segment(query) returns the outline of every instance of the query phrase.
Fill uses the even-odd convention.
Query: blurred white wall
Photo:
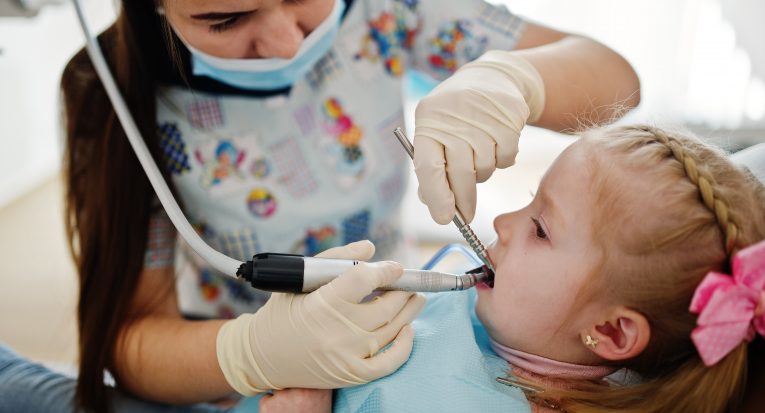
[[[735,31],[736,44],[744,50],[750,60],[753,80],[748,96],[746,116],[761,129],[765,129],[765,47],[762,42],[765,37],[765,29],[762,24],[765,17],[765,2],[758,0],[721,0],[721,7],[722,17],[731,24]]]
[[[664,122],[700,124],[712,129],[754,128],[765,129],[765,50],[761,42],[765,35],[761,20],[765,14],[765,2],[757,0],[652,0],[630,1],[584,0],[571,1],[551,0],[500,0],[495,2],[506,4],[512,10],[531,19],[553,27],[593,37],[620,52],[632,63],[640,76],[643,88],[643,99],[640,109],[632,117],[636,119]]]
[[[0,207],[57,173],[60,163],[62,142],[59,132],[58,84],[63,67],[69,59],[85,43],[70,1],[65,4],[43,8],[35,18],[11,17],[0,17]],[[99,0],[84,0],[93,26],[100,31],[114,18],[114,8],[111,1]]]

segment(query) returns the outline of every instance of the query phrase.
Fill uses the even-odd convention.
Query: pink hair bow
[[[712,366],[722,359],[743,341],[752,341],[756,332],[765,337],[765,265],[765,240],[738,252],[733,258],[732,267],[733,276],[714,272],[708,273],[696,290],[690,308],[691,313],[699,314],[696,327],[690,335],[706,367]]]

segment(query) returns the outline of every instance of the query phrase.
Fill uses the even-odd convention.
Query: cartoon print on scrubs
[[[211,129],[223,125],[223,118],[218,98],[204,98],[197,98],[189,102],[186,108],[189,121],[192,126],[198,129]]]
[[[483,2],[480,7],[480,12],[477,19],[478,24],[484,27],[499,33],[509,39],[517,40],[524,29],[525,21],[512,13],[505,6],[497,6]]]
[[[455,21],[445,22],[441,25],[437,34],[431,41],[431,51],[428,59],[432,69],[445,72],[452,73],[460,66],[479,57],[486,49],[488,38],[484,36],[478,36],[474,35],[471,29],[471,24],[470,20],[460,19]]]
[[[199,316],[203,315],[229,318],[235,314],[237,309],[263,305],[269,297],[269,293],[254,290],[245,282],[216,272],[206,267],[200,267],[195,275],[198,285],[199,296],[204,304],[197,305],[198,309],[189,313]],[[207,225],[194,226],[212,248],[226,255],[239,260],[249,259],[260,250],[260,245],[254,232],[247,229],[224,234],[214,234]],[[201,312],[199,308],[207,308]]]
[[[230,277],[223,277],[222,279],[230,297],[245,304],[251,304],[255,299],[252,287],[244,280],[237,279]]]
[[[196,160],[203,168],[199,177],[199,185],[206,190],[211,197],[217,198],[231,194],[242,190],[246,190],[248,174],[257,178],[264,178],[268,171],[268,166],[263,164],[264,156],[261,152],[254,136],[243,136],[213,140],[198,147],[194,152]]]
[[[199,150],[195,151],[195,155],[198,162],[206,167],[199,182],[206,189],[219,184],[229,177],[235,176],[241,179],[242,175],[239,170],[246,154],[246,151],[239,151],[230,141],[224,140],[216,143],[213,157],[206,162],[205,158]]]
[[[261,179],[265,178],[269,175],[271,171],[271,167],[269,161],[265,158],[260,158],[253,161],[250,166],[250,172],[253,177]]]
[[[166,163],[167,170],[172,174],[182,174],[190,170],[190,167],[186,150],[186,145],[183,139],[176,123],[164,122],[158,126],[159,140],[159,145]]]
[[[437,72],[428,62],[433,50],[431,40],[437,37],[443,23],[466,19],[473,38],[488,38],[487,49],[512,49],[523,25],[502,7],[488,5],[480,0],[356,0],[351,6],[331,51],[287,94],[272,98],[225,94],[217,95],[190,90],[184,85],[161,87],[157,102],[157,122],[175,123],[182,134],[191,170],[172,177],[190,221],[207,223],[205,238],[213,248],[241,261],[260,251],[291,252],[312,255],[326,248],[367,237],[377,244],[376,259],[410,260],[409,265],[421,264],[406,253],[405,230],[400,227],[400,203],[412,164],[390,132],[403,124],[403,79],[392,74],[413,67],[434,78],[445,78],[448,72]],[[194,253],[182,249],[176,258],[179,264],[191,260],[189,276],[178,279],[179,305],[185,313],[214,317],[230,311],[239,314],[255,311],[268,295],[249,289],[256,299],[251,303],[236,298],[238,289],[230,293],[223,279],[216,282],[220,290],[215,302],[208,302],[200,294],[199,270],[210,266],[191,258]],[[236,151],[245,153],[241,163],[231,165],[235,170],[207,189],[199,184],[208,163],[217,162],[216,151],[220,142],[227,140]],[[371,28],[387,50],[385,57],[380,54]],[[371,54],[358,56],[366,37]],[[200,103],[192,116],[190,102],[209,100],[207,104]],[[194,160],[197,149],[206,164]],[[214,277],[225,277],[213,271]]]
[[[256,253],[262,251],[262,246],[255,231],[251,228],[244,227],[233,231],[220,234],[215,234],[208,230],[202,236],[208,244],[215,249],[224,254],[241,261],[250,259]]]
[[[315,192],[318,188],[318,184],[314,176],[308,168],[306,159],[299,143],[293,137],[289,137],[269,147],[273,162],[277,182],[281,185],[285,186],[289,194],[294,198],[299,199],[307,196]]]
[[[397,77],[402,75],[404,71],[404,63],[407,53],[412,47],[414,39],[421,27],[421,18],[418,12],[418,0],[395,0],[392,5],[391,9],[384,11],[376,17],[368,21],[369,31],[363,38],[361,48],[355,56],[357,60],[365,59],[373,62],[382,61],[387,73]]]
[[[369,237],[374,242],[376,256],[387,257],[396,256],[397,259],[407,258],[398,254],[393,254],[398,250],[400,252],[400,247],[406,249],[404,238],[401,230],[390,222],[379,222],[371,231]]]
[[[370,221],[370,213],[367,209],[344,219],[342,224],[343,232],[343,244],[349,243],[365,239],[369,239]]]
[[[199,276],[199,292],[206,302],[215,302],[219,297],[221,293],[220,282],[220,278],[212,274],[210,270],[206,269],[201,269]]]
[[[340,185],[346,187],[354,184],[356,180],[345,179],[349,177],[360,178],[364,171],[366,163],[364,153],[361,144],[363,137],[363,131],[346,112],[337,98],[332,97],[326,100],[322,107],[325,119],[324,128],[333,137],[329,139],[322,138],[324,150],[328,153],[330,165],[334,166],[335,170],[341,174],[339,181]]]
[[[260,305],[264,304],[267,300],[269,294],[256,291],[248,284],[244,281],[227,276],[214,273],[208,269],[202,269],[199,273],[198,281],[200,294],[203,300],[210,305],[216,308],[216,314],[222,318],[232,318],[236,315],[230,304],[234,304],[242,306],[250,306],[256,303]]]
[[[301,133],[305,136],[309,135],[315,130],[316,126],[316,121],[314,113],[312,107],[309,105],[305,105],[294,111],[293,115],[297,124],[300,128]]]
[[[144,256],[144,268],[148,269],[165,268],[172,267],[175,259],[175,246],[176,234],[175,229],[164,210],[164,208],[152,214],[149,221],[149,230],[147,238],[147,247]]]
[[[325,56],[320,59],[311,71],[307,74],[306,79],[309,85],[315,90],[320,89],[322,85],[323,85],[331,79],[341,71],[341,63],[334,51],[330,51]]]
[[[298,241],[292,250],[292,253],[310,256],[315,255],[325,250],[339,245],[339,240],[337,234],[337,230],[333,227],[328,225],[317,229],[310,229],[308,230],[304,239]]]
[[[236,317],[236,315],[237,315],[232,307],[226,304],[218,306],[217,317],[221,319],[232,319]]]
[[[248,194],[246,201],[249,211],[255,216],[261,218],[267,218],[271,216],[276,212],[277,206],[276,200],[272,193],[267,188],[255,188]]]

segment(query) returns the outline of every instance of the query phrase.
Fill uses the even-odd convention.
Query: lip
[[[475,285],[475,287],[476,289],[481,290],[487,290],[492,289],[484,282],[480,282]]]

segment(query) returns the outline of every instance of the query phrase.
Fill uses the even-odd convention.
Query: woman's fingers
[[[445,146],[435,139],[424,134],[432,131],[428,128],[418,127],[417,131],[421,134],[415,136],[414,144],[415,148],[414,164],[419,186],[418,191],[420,198],[427,206],[434,221],[442,225],[448,224],[455,214],[455,198],[447,178]]]
[[[398,314],[395,315],[387,324],[382,326],[374,332],[375,337],[378,343],[382,346],[387,344],[394,339],[405,325],[409,324],[414,320],[424,307],[426,300],[424,296],[420,294],[413,294]]]
[[[351,243],[344,246],[336,247],[327,250],[314,257],[321,258],[344,259],[366,261],[371,259],[375,251],[375,247],[373,243],[367,240],[363,240]]]
[[[415,294],[413,292],[397,291],[387,291],[368,302],[357,304],[343,301],[338,303],[337,309],[344,314],[352,322],[365,331],[372,332],[387,324],[398,315],[409,301],[410,297]]]
[[[318,289],[325,294],[331,292],[332,296],[349,303],[359,303],[362,299],[370,294],[377,288],[382,286],[391,284],[400,277],[403,271],[401,264],[390,261],[370,263],[360,263],[339,276],[328,284]]]
[[[369,358],[365,360],[366,366],[374,375],[381,377],[387,376],[397,370],[409,357],[413,348],[414,330],[411,325],[405,325],[397,334],[389,347]]]

